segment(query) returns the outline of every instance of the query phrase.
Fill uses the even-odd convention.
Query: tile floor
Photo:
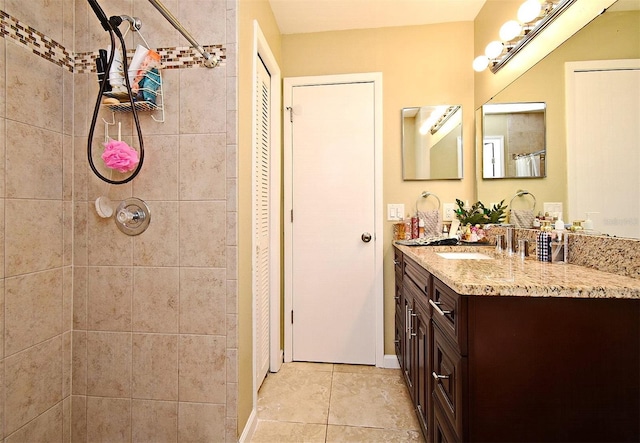
[[[400,369],[383,369],[367,366],[292,362],[284,364],[279,372],[268,375],[258,393],[258,424],[250,443],[319,442],[424,442]]]

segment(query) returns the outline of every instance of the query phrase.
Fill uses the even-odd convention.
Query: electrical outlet
[[[455,209],[456,205],[453,203],[444,203],[443,206],[443,221],[451,221],[455,219],[456,218]]]
[[[554,216],[559,213],[561,218],[562,218],[563,208],[563,203],[561,202],[544,202],[543,205],[543,212],[544,214],[548,213],[553,216]]]

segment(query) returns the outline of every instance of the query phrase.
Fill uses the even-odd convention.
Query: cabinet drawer
[[[434,278],[432,296],[429,302],[433,308],[433,320],[440,326],[442,331],[455,343],[458,351],[463,355],[467,355],[467,342],[466,338],[467,324],[467,300],[452,290],[438,279]]]
[[[466,376],[466,359],[460,355],[437,325],[434,323],[433,332],[433,357],[432,361],[433,395],[436,401],[440,403],[448,422],[449,422],[458,435],[463,435],[463,411],[462,401],[463,381]]]
[[[432,439],[433,443],[445,443],[460,442],[461,440],[451,428],[438,401],[434,401],[434,410],[433,433],[433,437]]]
[[[404,278],[410,278],[420,290],[420,291],[429,296],[430,292],[431,274],[427,271],[421,266],[409,258],[405,257],[404,260]]]

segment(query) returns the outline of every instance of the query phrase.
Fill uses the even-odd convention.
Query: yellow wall
[[[281,59],[280,44],[280,34],[270,7],[268,0],[239,0],[238,5],[238,166],[238,321],[239,338],[238,354],[238,432],[242,432],[250,415],[253,405],[252,285],[251,222],[251,196],[252,132],[251,128],[252,116],[252,77],[254,26],[253,21],[257,20],[274,56],[279,64]]]
[[[473,22],[458,22],[445,24],[289,35],[282,35],[282,77],[288,77],[369,72],[383,72],[383,209],[390,203],[404,203],[406,211],[414,211],[417,198],[425,190],[435,193],[444,202],[454,202],[455,198],[470,199],[474,197],[473,100],[473,72],[470,68],[473,57]],[[401,109],[407,107],[461,103],[463,107],[464,180],[414,181],[403,181],[401,167]],[[385,354],[394,354],[394,308],[393,304],[394,282],[391,221],[384,224]]]

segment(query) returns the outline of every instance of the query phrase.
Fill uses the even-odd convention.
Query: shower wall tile
[[[225,270],[212,268],[182,268],[180,272],[180,334],[201,334],[222,335],[226,334],[226,326],[225,307],[226,299]]]
[[[5,175],[6,177],[5,168],[5,160],[6,147],[5,143],[6,137],[6,119],[0,116],[0,159],[4,160],[0,162],[0,197],[5,198]],[[5,93],[0,93],[0,102],[3,98]],[[0,48],[2,45],[2,41],[0,41]],[[0,68],[0,72],[4,71]],[[1,88],[0,91],[5,92]],[[4,107],[1,108],[4,109]]]
[[[176,17],[179,17],[183,26],[196,36],[196,40],[206,43],[222,42],[226,41],[225,31],[226,25],[226,0],[179,0]]]
[[[92,266],[131,266],[133,257],[133,238],[119,231],[115,223],[113,218],[104,219],[99,217],[96,212],[93,200],[87,203],[87,234],[88,264]]]
[[[65,332],[62,336],[62,394],[63,398],[67,398],[71,394],[72,372],[72,332]]]
[[[90,50],[89,43],[88,23],[90,7],[88,2],[75,0],[74,3],[74,52],[85,52]],[[95,19],[95,14],[92,18]]]
[[[220,442],[225,441],[225,409],[224,405],[197,403],[188,403],[182,402],[179,405],[178,420],[178,442],[185,442],[190,441],[197,442]]]
[[[133,2],[133,15],[143,19],[143,28],[140,30],[139,35],[135,35],[135,43],[144,45],[144,41],[138,37],[142,35],[152,48],[167,47],[171,47],[176,45],[180,38],[184,38],[178,32],[155,8],[150,2],[138,2]],[[168,10],[177,13],[178,0],[163,0],[162,3]]]
[[[85,142],[84,146],[86,147],[86,137],[89,131],[89,122],[90,124],[92,114],[89,113],[89,106],[92,106],[95,99],[95,94],[93,99],[90,99],[89,90],[89,79],[92,78],[91,74],[79,74],[77,73],[73,75],[74,84],[73,87],[73,134],[76,136],[81,136],[85,137]],[[96,130],[100,130],[97,126]]]
[[[24,426],[14,433],[7,437],[4,441],[6,443],[41,442],[51,442],[62,441],[63,437],[63,405],[61,401],[53,407]]]
[[[173,402],[146,400],[140,400],[134,399],[132,402],[132,440],[135,442],[174,443],[178,442],[177,430],[178,426],[178,402]]]
[[[133,316],[133,331],[140,332],[165,333],[178,333],[178,321],[180,282],[178,268],[154,268],[134,267]]]
[[[69,396],[64,398],[63,403],[63,430],[62,443],[72,443],[71,436],[72,436],[71,425],[71,419],[72,417],[71,414],[72,398],[73,397]]]
[[[132,269],[128,267],[89,267],[88,272],[87,309],[88,307],[87,325],[89,330],[112,331],[126,332],[131,331],[132,317],[132,290],[133,276]]]
[[[6,198],[62,199],[63,167],[63,136],[58,133],[21,123],[8,120],[6,124],[7,141],[6,150]]]
[[[87,220],[89,204],[82,201],[78,202],[77,200],[74,204],[74,234],[73,245],[74,255],[73,260],[75,266],[88,266],[87,236]]]
[[[238,360],[238,354],[237,349],[229,348],[226,353],[226,362],[227,382],[237,382]]]
[[[151,212],[151,221],[147,230],[140,235],[134,237],[134,265],[141,266],[178,266],[178,202],[147,201]],[[143,194],[136,194],[143,198]]]
[[[63,70],[63,82],[62,86],[63,90],[63,104],[62,108],[63,114],[62,113],[63,123],[63,133],[66,135],[73,135],[74,127],[73,129],[74,106],[74,74],[67,70]]]
[[[6,356],[16,353],[62,333],[62,293],[63,281],[61,268],[54,270],[5,279],[5,352]]]
[[[226,182],[227,193],[226,197],[227,203],[227,210],[230,212],[237,212],[237,178],[229,178]]]
[[[226,400],[226,390],[225,386],[226,378],[225,338],[220,336],[181,335],[179,345],[179,401],[184,402],[204,402],[224,404]]]
[[[5,397],[5,435],[9,435],[22,426],[62,400],[62,350],[61,339],[59,336],[5,359],[5,373],[4,377]]]
[[[227,212],[227,245],[237,245],[237,212]]]
[[[54,268],[62,266],[63,243],[62,238],[63,224],[62,201],[25,200],[5,200],[5,232],[6,276],[12,276]]]
[[[73,199],[73,184],[74,178],[73,174],[74,152],[74,136],[64,134],[62,142],[62,200],[69,202]]]
[[[58,42],[63,41],[63,0],[31,0],[27,1],[21,0],[5,0],[5,11],[22,22],[27,24],[49,37]]]
[[[132,398],[159,400],[178,400],[178,379],[176,375],[178,371],[178,335],[148,334],[133,334]]]
[[[5,69],[0,69],[0,91],[3,91],[0,95],[0,118],[5,117],[6,99],[6,91],[5,87],[6,75]],[[6,67],[6,39],[2,39],[0,42],[0,62],[2,66]]]
[[[115,442],[124,443],[131,442],[131,399],[125,399],[105,398],[97,397],[87,397],[87,404],[86,418],[87,426],[87,442]]]
[[[225,180],[226,166],[226,153],[225,134],[211,134],[207,135],[180,135],[180,155],[179,159],[180,169],[180,200],[224,200],[226,196]]]
[[[86,405],[87,403],[87,397],[83,395],[81,396],[72,396],[71,401],[71,412],[72,416],[71,427],[71,441],[75,443],[87,442],[87,419],[86,415],[87,409]]]
[[[87,332],[87,394],[106,397],[129,397],[131,393],[131,364],[132,360],[131,333],[91,332]],[[89,423],[96,418],[92,414],[88,414]]]
[[[74,42],[75,38],[74,31],[74,20],[75,0],[62,0],[62,15],[63,17],[62,22],[63,26],[62,31],[62,38],[60,41],[65,48],[70,52],[74,51]]]
[[[6,117],[12,119],[58,133],[62,133],[62,111],[63,107],[62,90],[62,68],[40,57],[34,57],[32,52],[9,41],[6,46],[6,89],[11,92],[6,99]],[[28,8],[30,4],[26,2],[20,2]],[[25,69],[26,65],[30,69]]]
[[[178,136],[172,135],[145,135],[148,133],[144,132],[145,136],[145,153],[144,164],[139,174],[133,182],[133,194],[147,201],[158,200],[178,200]]]
[[[225,267],[227,264],[225,248],[226,232],[226,206],[224,202],[180,202],[179,208],[180,212],[180,266],[193,267]]]
[[[226,269],[227,273],[227,278],[231,280],[237,280],[238,276],[237,265],[237,252],[238,254],[237,246],[228,246],[226,249],[227,265]]]
[[[73,272],[73,330],[87,330],[87,296],[88,274],[88,268],[84,266],[75,266]]]
[[[0,281],[0,378],[2,373],[2,359],[4,359],[4,355],[5,319],[5,280],[3,277]],[[2,436],[2,401],[0,401],[0,439]],[[4,385],[0,380],[0,398],[4,398],[2,386]]]
[[[224,66],[212,70],[207,68],[180,69],[180,94],[179,98],[180,114],[180,134],[224,133],[226,129],[226,110],[224,104],[226,100],[226,77]]]
[[[65,201],[62,203],[63,211],[63,265],[68,266],[72,265],[73,257],[73,208],[73,202],[69,201]]]
[[[238,296],[237,284],[237,280],[228,280],[226,285],[227,289],[227,296],[226,309],[228,314],[237,314],[238,312],[237,306],[238,304],[237,300]]]
[[[228,110],[226,115],[227,117],[226,121],[227,129],[227,145],[237,145],[237,137],[236,133],[237,123],[237,117],[238,111],[232,110]],[[230,166],[233,170],[232,175],[230,176],[236,177],[237,173],[235,170],[235,162],[231,162]]]
[[[73,331],[72,368],[72,394],[77,395],[87,395],[87,331]]]
[[[82,136],[74,136],[73,143],[73,200],[76,202],[87,202],[87,188],[89,169],[86,153],[87,138]]]
[[[73,296],[74,298],[73,289],[73,267],[69,265],[63,268],[63,296],[62,329],[63,332],[67,332],[73,330]]]
[[[238,177],[237,166],[237,144],[230,144],[227,141],[227,172],[226,170],[227,179],[236,178]],[[231,111],[227,113],[228,117],[233,112]],[[236,116],[234,112],[234,118]],[[235,127],[235,121],[234,124]]]

